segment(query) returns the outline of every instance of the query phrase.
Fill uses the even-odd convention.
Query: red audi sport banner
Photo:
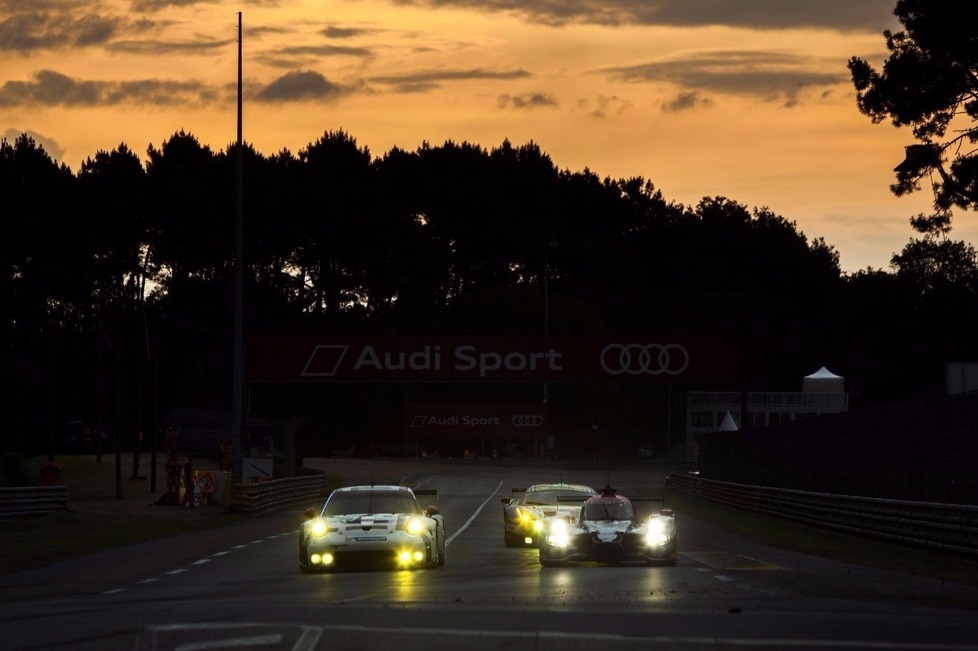
[[[408,435],[416,438],[435,437],[494,437],[517,438],[548,435],[547,405],[540,403],[405,403],[404,408],[404,429]]]
[[[252,382],[502,382],[510,383],[579,382],[735,382],[740,380],[742,353],[740,346],[730,340],[718,338],[627,336],[604,337],[432,336],[330,336],[295,335],[291,336],[252,336],[247,340],[246,379]]]

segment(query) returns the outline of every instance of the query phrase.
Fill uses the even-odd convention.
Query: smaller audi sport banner
[[[246,379],[253,382],[658,382],[720,381],[733,382],[740,380],[742,350],[739,345],[724,339],[700,337],[642,336],[589,337],[447,336],[252,336],[247,341]]]
[[[495,437],[516,438],[548,435],[547,405],[540,403],[406,403],[404,407],[404,429],[409,436],[421,438],[430,437]]]

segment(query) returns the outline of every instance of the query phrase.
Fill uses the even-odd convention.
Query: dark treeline
[[[974,249],[931,225],[894,257],[891,269],[842,273],[836,250],[821,238],[809,239],[784,217],[721,197],[706,197],[694,207],[670,202],[647,179],[601,179],[591,171],[562,171],[533,142],[518,147],[506,142],[490,150],[466,142],[391,151],[377,159],[345,132],[329,132],[298,153],[263,154],[244,148],[245,333],[541,334],[544,326],[544,276],[546,268],[549,332],[555,335],[605,333],[733,334],[745,342],[748,390],[798,391],[802,377],[824,365],[846,377],[854,406],[892,402],[943,389],[945,361],[977,358],[978,269]],[[0,143],[0,180],[4,234],[0,248],[0,295],[5,448],[32,454],[59,446],[68,420],[79,419],[128,438],[141,429],[151,433],[165,412],[180,406],[230,409],[237,145],[216,152],[182,131],[140,157],[123,144],[86,160],[77,172],[57,163],[27,135]],[[252,414],[271,417],[309,416],[308,405],[326,403],[321,386],[258,396],[253,391]],[[539,387],[373,388],[372,397],[399,399],[457,392],[465,398],[539,398]],[[565,390],[564,400],[613,405],[621,428],[650,426],[628,421],[629,405],[659,396],[609,386]],[[348,411],[367,411],[350,388],[331,387]]]

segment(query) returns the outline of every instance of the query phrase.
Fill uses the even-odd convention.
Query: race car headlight
[[[405,529],[409,534],[414,535],[420,535],[424,528],[424,524],[421,519],[416,517],[412,517],[407,520],[405,524]]]
[[[533,513],[527,510],[522,509],[518,509],[518,513],[519,519],[522,524],[527,524],[534,520],[535,518]]]
[[[648,529],[649,536],[655,536],[663,534],[666,530],[664,522],[661,520],[655,519],[649,520]]]
[[[551,545],[558,547],[566,547],[569,542],[569,537],[567,523],[562,520],[556,520],[551,523],[549,532],[547,536],[547,542]]]
[[[647,542],[650,546],[659,546],[667,544],[674,533],[675,529],[674,525],[672,521],[664,518],[650,518],[648,523],[646,532]]]
[[[322,518],[317,518],[310,524],[310,534],[314,537],[324,537],[329,530],[327,523]]]

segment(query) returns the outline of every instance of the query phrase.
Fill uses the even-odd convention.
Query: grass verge
[[[665,491],[665,504],[680,514],[686,514],[711,523],[744,538],[789,551],[861,566],[950,581],[966,585],[978,587],[978,557],[930,548],[908,545],[810,526],[788,520],[695,497],[667,487]]]
[[[157,491],[151,491],[151,457],[143,452],[134,480],[132,453],[122,457],[119,472],[113,455],[102,455],[101,462],[93,455],[60,456],[56,459],[62,468],[61,481],[68,489],[68,510],[45,514],[0,518],[0,576],[104,550],[189,532],[211,529],[247,520],[252,516],[230,513],[223,507],[215,505],[193,509],[153,505],[165,487],[164,455],[157,455]],[[33,457],[23,461],[24,474],[30,484],[38,485],[40,465],[46,457]],[[210,469],[206,461],[198,462],[199,469]],[[339,481],[331,478],[330,485]]]

